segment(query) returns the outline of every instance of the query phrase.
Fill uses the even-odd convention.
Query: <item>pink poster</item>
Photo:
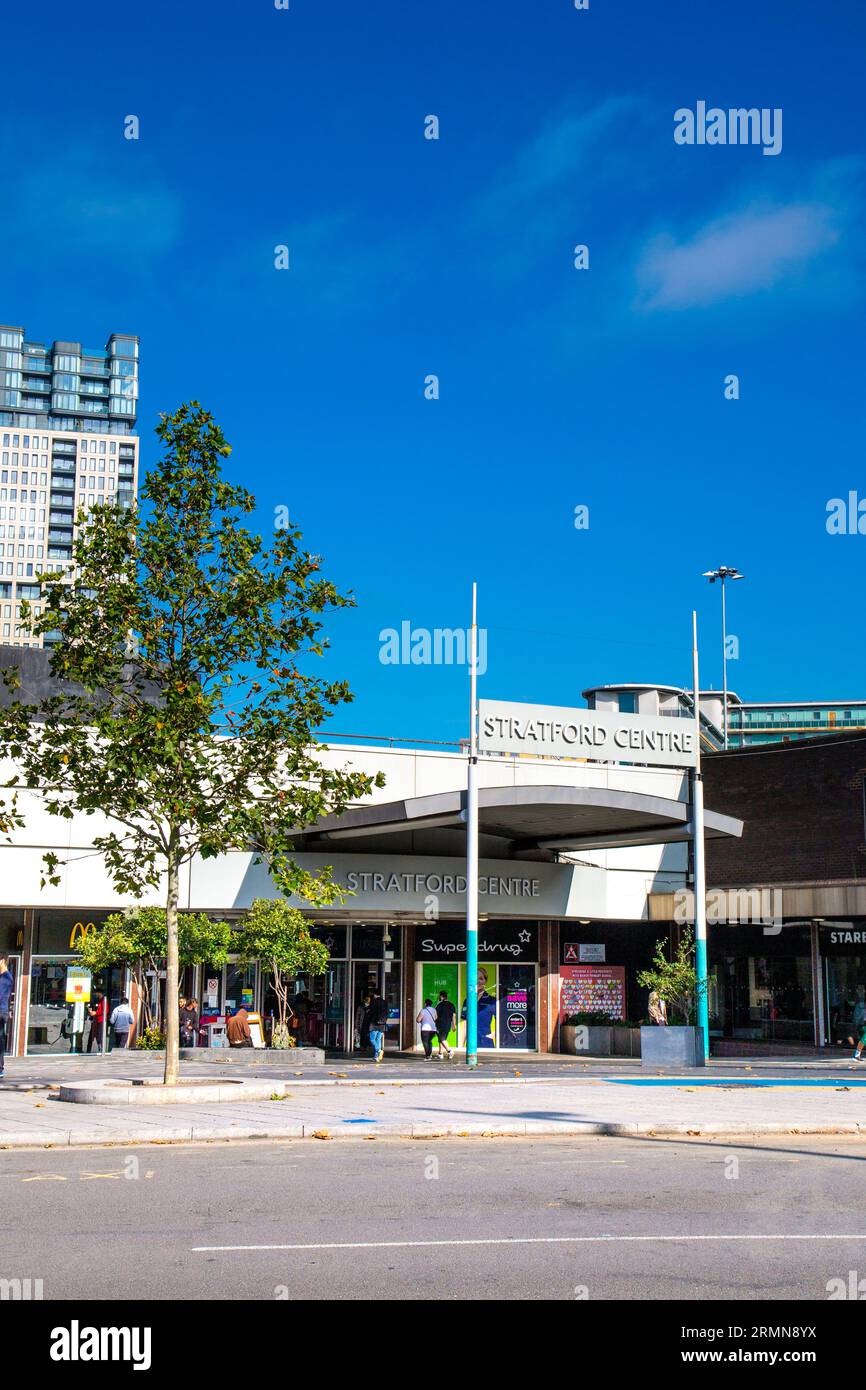
[[[617,1020],[625,1020],[625,967],[599,964],[580,964],[560,966],[560,1007],[562,1020],[573,1014],[583,1012],[604,1013]]]

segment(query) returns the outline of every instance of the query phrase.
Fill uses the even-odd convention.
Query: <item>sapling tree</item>
[[[145,1029],[163,1030],[162,998],[160,989],[150,990],[148,979],[158,979],[166,949],[167,925],[165,908],[142,906],[110,914],[97,932],[87,934],[82,943],[82,963],[94,973],[108,969],[113,965],[126,965],[131,970],[142,1005]],[[179,971],[189,966],[204,964],[220,967],[225,964],[234,945],[231,923],[224,919],[213,919],[202,913],[178,912],[178,953]],[[166,1009],[171,1007],[166,997]]]
[[[74,684],[29,706],[17,699],[0,711],[0,750],[17,768],[7,784],[38,790],[48,814],[70,819],[77,814],[105,816],[92,840],[118,892],[139,897],[148,889],[161,894],[166,916],[166,997],[174,999],[178,986],[178,918],[182,869],[194,859],[251,851],[268,866],[278,890],[324,905],[341,896],[328,871],[309,873],[293,859],[293,835],[325,814],[339,812],[384,779],[323,764],[314,732],[339,704],[352,698],[345,682],[314,675],[311,658],[324,654],[323,615],[354,602],[320,574],[320,559],[301,548],[299,530],[276,530],[269,547],[241,523],[256,505],[249,491],[224,479],[221,465],[231,451],[218,424],[196,401],[159,420],[162,455],[144,481],[137,506],[100,505],[79,517],[69,575],[42,574],[42,610],[38,616],[23,602],[20,628],[26,633],[53,635],[51,675]],[[165,1084],[178,1081],[178,1011],[170,1008],[166,1022]],[[62,859],[52,851],[45,856],[45,878],[58,883]]]
[[[256,899],[235,933],[234,947],[242,964],[259,960],[270,969],[278,1014],[272,1037],[274,1047],[289,1046],[289,992],[292,980],[300,973],[319,975],[327,969],[329,954],[327,947],[311,935],[309,924],[303,913],[283,900]]]
[[[687,1025],[694,1022],[698,1000],[707,988],[707,980],[698,981],[695,965],[695,951],[693,935],[688,928],[682,934],[670,959],[666,953],[666,941],[657,940],[652,969],[637,973],[637,983],[657,995],[668,1007],[669,1021]]]

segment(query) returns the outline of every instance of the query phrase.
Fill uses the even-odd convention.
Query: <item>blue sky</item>
[[[489,656],[482,694],[576,705],[585,686],[619,679],[690,683],[690,612],[700,612],[703,684],[721,685],[718,592],[699,576],[718,564],[737,564],[748,578],[731,592],[730,627],[741,643],[728,679],[744,699],[851,698],[866,693],[863,605],[866,536],[826,534],[828,499],[866,493],[863,453],[864,310],[862,61],[866,8],[853,0],[739,0],[711,6],[688,0],[595,0],[582,12],[570,0],[292,1],[287,13],[266,0],[71,6],[54,1],[6,16],[3,47],[16,61],[0,97],[0,321],[23,324],[31,337],[102,344],[112,330],[140,334],[143,462],[154,459],[156,413],[196,396],[217,415],[235,449],[229,466],[258,496],[262,528],[285,505],[336,581],[355,590],[359,607],[333,621],[328,669],[351,680],[356,704],[335,717],[335,731],[454,740],[466,731],[467,679],[459,668],[382,665],[381,630],[466,625],[471,579],[477,579]],[[756,146],[677,146],[673,112],[697,104],[783,109],[783,151],[769,158]],[[590,270],[573,269],[575,244],[590,246]],[[291,269],[274,270],[275,245],[289,245]],[[140,140],[122,138],[126,115],[140,117]],[[724,378],[739,376],[740,400],[724,400]],[[440,118],[439,141],[423,139],[428,114]],[[427,374],[439,376],[440,399],[424,399]],[[574,508],[589,506],[589,529],[575,530]]]

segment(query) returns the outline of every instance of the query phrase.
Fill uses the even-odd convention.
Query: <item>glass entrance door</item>
[[[358,1052],[370,1052],[369,1032],[364,1001],[376,990],[383,995],[388,1011],[385,1033],[385,1050],[389,1052],[400,1051],[401,1041],[401,962],[397,960],[386,961],[356,961],[352,963],[352,997],[351,1032],[352,1050]]]
[[[223,1012],[227,1015],[232,1014],[243,1006],[250,1010],[256,1010],[257,967],[255,963],[240,966],[236,958],[230,958],[224,969]]]
[[[352,1003],[351,1023],[352,1051],[369,1053],[370,1049],[367,1001],[374,992],[382,990],[382,962],[354,961],[352,965]]]
[[[13,991],[10,997],[9,1010],[6,1029],[6,1051],[9,1056],[17,1056],[17,1024],[20,995],[20,955],[8,955],[7,959],[8,967],[13,977]]]
[[[383,968],[384,980],[384,996],[388,1009],[388,1015],[385,1036],[385,1050],[397,1052],[401,1049],[401,996],[402,968],[401,961],[391,960],[386,962]]]
[[[323,975],[301,973],[296,977],[289,993],[290,1028],[298,1045],[315,1046],[338,1052],[346,1051],[346,979],[347,965],[345,961],[331,961]],[[264,1015],[276,1012],[277,1004],[275,995],[269,984],[265,992],[263,1010]]]
[[[67,1006],[65,995],[66,974],[69,966],[76,963],[76,957],[33,958],[31,965],[29,1010],[27,1029],[27,1055],[47,1053],[70,1053],[73,1049],[73,1040],[68,1026],[71,1006]]]

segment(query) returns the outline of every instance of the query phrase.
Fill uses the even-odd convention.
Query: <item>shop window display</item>
[[[478,1024],[477,1041],[479,1051],[501,1049],[536,1050],[536,965],[484,962],[478,966]],[[443,989],[458,1011],[455,1025],[446,1040],[449,1047],[466,1047],[467,971],[464,963],[437,963],[422,964],[420,1003],[429,998],[435,1006]]]

